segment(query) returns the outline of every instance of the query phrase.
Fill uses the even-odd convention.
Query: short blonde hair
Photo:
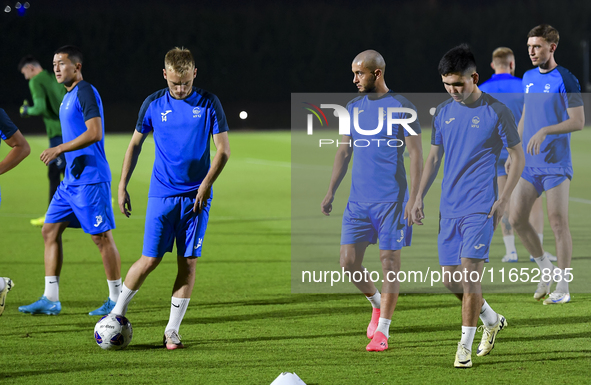
[[[510,48],[506,47],[499,47],[493,51],[492,60],[495,66],[508,67],[510,62],[514,59],[514,53]]]
[[[191,71],[195,68],[195,63],[192,55],[190,51],[183,47],[176,47],[167,52],[165,56],[165,69],[174,71],[176,73],[180,76],[182,76]]]

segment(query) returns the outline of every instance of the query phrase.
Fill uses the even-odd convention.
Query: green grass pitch
[[[16,287],[8,294],[6,309],[0,320],[0,383],[48,383],[71,384],[96,383],[140,384],[167,383],[232,384],[269,384],[283,371],[295,372],[308,384],[489,383],[588,383],[588,369],[591,362],[590,294],[573,293],[570,305],[544,307],[529,294],[493,294],[486,297],[492,307],[506,316],[510,327],[500,333],[494,350],[486,357],[473,357],[474,368],[465,371],[452,368],[460,330],[460,303],[450,294],[401,294],[391,327],[390,349],[382,353],[367,353],[365,331],[370,315],[370,305],[361,294],[291,294],[290,273],[290,132],[230,133],[232,157],[215,186],[213,206],[192,300],[180,330],[186,350],[168,351],[161,347],[163,330],[168,320],[171,289],[176,271],[175,258],[170,253],[148,279],[131,304],[128,316],[134,327],[134,340],[125,351],[103,351],[95,344],[92,330],[98,318],[86,315],[104,301],[108,294],[101,258],[90,237],[79,230],[67,230],[64,236],[64,265],[59,293],[63,308],[60,316],[34,316],[18,313],[17,306],[33,302],[43,294],[43,243],[40,229],[31,227],[29,220],[44,213],[47,202],[46,169],[37,158],[48,142],[45,137],[28,137],[33,153],[18,168],[0,177],[2,200],[0,208],[0,276],[10,276]],[[591,219],[591,128],[574,134],[572,143],[575,177],[572,184],[570,209],[574,248],[573,260],[588,271],[591,267],[589,231]],[[134,209],[130,220],[116,211],[117,228],[113,233],[122,258],[122,276],[141,253],[145,209],[153,156],[153,141],[147,140],[129,188]],[[115,193],[121,165],[131,135],[107,135],[105,148],[113,173]],[[422,250],[436,256],[435,239],[420,236]],[[502,236],[496,234],[490,259],[503,256]],[[437,195],[432,192],[426,204],[435,213]],[[546,226],[546,244],[553,253],[551,230]],[[0,157],[4,157],[9,146],[1,145]],[[424,135],[426,155],[429,135]],[[366,258],[376,257],[371,249]],[[520,245],[520,255],[527,255]]]

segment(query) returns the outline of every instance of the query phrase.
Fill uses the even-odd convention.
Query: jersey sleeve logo
[[[166,110],[165,112],[161,113],[162,121],[163,122],[167,121],[167,114],[173,111],[171,110]]]
[[[450,124],[454,119],[455,121],[455,118],[450,118],[449,120],[445,121],[446,124]]]
[[[526,89],[525,93],[529,93],[529,88],[535,84],[533,83],[528,83],[530,84],[526,85]]]
[[[471,127],[475,128],[479,128],[480,118],[478,116],[474,116],[472,119],[472,125]]]

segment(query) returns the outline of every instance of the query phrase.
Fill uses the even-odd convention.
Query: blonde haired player
[[[184,347],[179,336],[179,328],[188,306],[195,280],[197,258],[201,256],[212,197],[212,186],[229,159],[230,151],[225,114],[217,97],[206,91],[192,86],[197,72],[190,50],[182,48],[175,48],[166,53],[163,74],[168,87],[154,93],[145,100],[140,110],[136,127],[124,159],[118,194],[119,208],[128,218],[131,213],[131,202],[127,187],[141,151],[142,145],[148,134],[153,131],[156,153],[149,193],[142,255],[129,270],[125,279],[122,292],[112,312],[118,315],[126,315],[128,305],[146,278],[158,265],[166,252],[171,252],[176,240],[178,273],[173,286],[169,321],[165,329],[163,343],[167,349],[172,350]],[[210,140],[212,136],[217,152],[211,162],[210,158]]]
[[[523,103],[522,80],[514,76],[515,70],[515,59],[513,51],[507,47],[499,47],[493,50],[491,68],[496,72],[490,79],[479,86],[480,90],[492,94],[492,96],[506,105],[514,115],[517,125],[521,117],[523,109]],[[513,229],[509,221],[510,203],[508,203],[503,214],[501,221],[501,228],[506,249],[506,253],[501,262],[518,262],[518,257],[515,245],[515,238]],[[530,215],[530,222],[537,232],[541,242],[543,241],[544,215],[541,195],[535,202]],[[503,191],[507,178],[507,172],[504,167],[508,157],[508,151],[504,147],[501,151],[501,155],[497,163],[497,178],[499,191]],[[556,261],[556,257],[547,252],[544,253],[550,261]],[[530,255],[530,261],[535,261]]]

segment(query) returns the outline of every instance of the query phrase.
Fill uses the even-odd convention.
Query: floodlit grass
[[[214,189],[214,199],[192,299],[180,330],[186,350],[168,351],[160,347],[169,312],[171,290],[176,271],[176,259],[170,253],[152,274],[131,303],[128,316],[134,327],[134,340],[125,351],[102,351],[93,340],[93,327],[98,318],[86,315],[106,300],[108,293],[100,255],[89,237],[80,230],[68,230],[64,235],[64,265],[59,293],[63,309],[59,316],[34,316],[18,313],[17,306],[31,303],[43,294],[43,244],[40,229],[30,226],[29,219],[43,215],[47,202],[46,170],[38,158],[48,139],[41,137],[28,137],[33,153],[18,168],[1,177],[2,201],[0,208],[0,276],[12,277],[16,287],[8,294],[6,310],[0,320],[0,379],[4,383],[124,383],[270,384],[282,371],[295,372],[308,384],[469,383],[588,383],[588,369],[591,359],[590,294],[572,293],[572,303],[561,306],[543,306],[529,294],[495,294],[485,296],[493,308],[507,317],[509,327],[499,335],[495,348],[488,357],[473,357],[474,368],[461,371],[453,369],[454,356],[460,336],[460,303],[450,294],[401,294],[391,327],[390,349],[382,353],[367,353],[365,332],[371,309],[361,294],[292,294],[290,284],[291,209],[290,204],[290,132],[230,133],[232,156]],[[571,201],[570,210],[574,246],[573,263],[589,271],[591,199],[591,129],[573,134],[573,158],[575,173],[570,195],[582,201]],[[129,187],[134,211],[130,220],[116,212],[117,229],[112,232],[121,254],[123,276],[141,253],[145,209],[153,156],[153,142],[148,139]],[[120,166],[131,135],[107,135],[105,148],[113,173],[114,193],[119,179]],[[416,237],[420,250],[436,258],[436,243],[434,237]],[[503,248],[500,233],[496,234],[491,259],[501,259]],[[435,218],[437,195],[433,191],[426,205]],[[547,250],[555,252],[549,226],[545,227]],[[0,157],[5,155],[9,146],[1,145]],[[405,250],[403,255],[412,256],[414,246]],[[521,245],[518,250],[523,259],[527,254]],[[521,262],[518,267],[533,267],[529,262]],[[375,248],[366,257],[375,258]],[[423,147],[427,153],[429,134]]]

